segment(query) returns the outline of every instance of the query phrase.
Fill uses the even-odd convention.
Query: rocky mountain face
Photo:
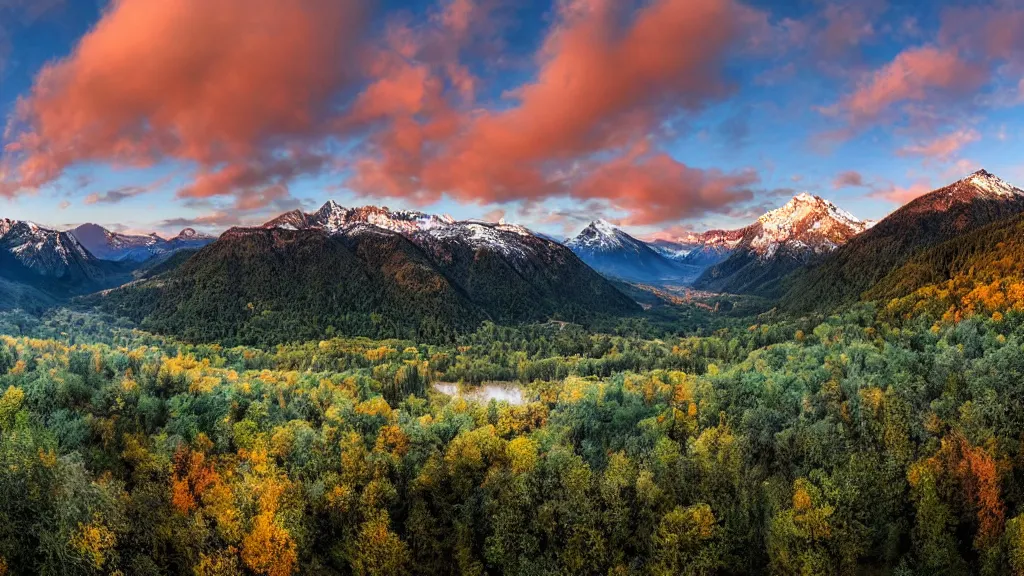
[[[114,232],[98,225],[89,223],[76,227],[68,232],[72,235],[96,257],[103,260],[142,262],[156,256],[163,256],[184,249],[199,248],[214,241],[214,237],[198,233],[193,228],[186,228],[173,238],[165,239],[155,234],[143,235],[131,235]]]
[[[792,310],[826,310],[858,300],[863,293],[897,268],[903,265],[917,252],[956,238],[990,224],[1024,212],[1024,191],[1000,179],[987,171],[981,170],[958,181],[913,200],[830,254],[815,265],[794,275],[789,283],[783,305]]]
[[[333,235],[385,231],[400,234],[427,251],[436,243],[443,244],[457,242],[476,248],[486,248],[511,256],[525,257],[529,256],[526,244],[538,245],[532,241],[537,240],[550,244],[548,240],[534,234],[522,226],[471,220],[467,221],[457,221],[447,215],[441,216],[406,210],[392,211],[385,207],[368,206],[355,208],[343,207],[333,201],[329,201],[314,213],[294,211],[282,215],[262,225],[267,229],[300,230],[317,230]]]
[[[50,305],[63,298],[96,290],[121,281],[128,277],[128,272],[97,259],[70,234],[46,228],[31,222],[5,219],[0,219],[0,309],[15,308],[36,309],[42,306]]]
[[[805,193],[801,193],[779,208],[762,215],[756,222],[740,230],[727,232],[715,231],[703,235],[701,249],[710,254],[724,257],[707,268],[694,284],[697,289],[713,291],[767,296],[780,294],[779,281],[786,275],[815,258],[833,251],[870,227],[871,223],[860,220],[827,200]]]
[[[685,264],[664,254],[646,243],[631,236],[607,221],[599,220],[588,225],[580,234],[566,242],[567,246],[586,263],[603,274],[630,281],[659,283],[666,282],[690,282],[701,272],[699,268]]]
[[[5,276],[36,277],[57,281],[96,280],[102,277],[103,273],[96,258],[70,234],[45,228],[31,222],[6,219],[0,219],[0,256],[4,261],[3,272]]]

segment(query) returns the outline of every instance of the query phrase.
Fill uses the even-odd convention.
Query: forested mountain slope
[[[787,291],[782,300],[783,307],[791,311],[829,310],[858,301],[864,292],[898,268],[920,251],[971,232],[988,224],[1011,217],[1024,211],[1024,192],[985,171],[980,171],[964,179],[913,200],[808,269],[799,270],[785,280]]]
[[[434,230],[427,235],[398,232],[363,222],[353,222],[333,231],[312,227],[298,229],[272,226],[258,229],[233,229],[170,272],[87,301],[99,304],[103,309],[131,317],[149,329],[197,341],[259,342],[268,343],[315,338],[332,333],[445,339],[489,319],[500,322],[516,322],[548,319],[580,320],[602,314],[631,314],[640,308],[561,245],[528,234],[475,223],[465,228]]]
[[[1024,216],[1017,216],[990,225],[923,251],[895,270],[865,293],[864,299],[882,301],[888,315],[906,318],[928,313],[935,317],[957,319],[974,314],[1003,314],[1009,310],[1024,311]]]

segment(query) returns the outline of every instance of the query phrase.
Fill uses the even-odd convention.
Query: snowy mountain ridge
[[[985,195],[993,197],[1019,197],[1024,196],[1024,190],[1021,189],[1007,182],[983,169],[973,173],[956,184],[969,184]]]
[[[69,234],[73,236],[95,256],[103,260],[140,262],[156,256],[171,253],[183,249],[203,247],[213,241],[215,237],[199,233],[191,228],[185,228],[176,236],[166,239],[154,233],[146,235],[134,235],[115,232],[95,224],[87,223],[70,230]]]
[[[490,248],[507,255],[526,256],[522,240],[526,236],[546,243],[550,241],[536,235],[523,226],[507,223],[503,220],[497,223],[474,220],[457,221],[449,215],[436,215],[410,210],[391,210],[386,207],[368,206],[353,208],[344,207],[330,199],[315,212],[307,213],[297,210],[286,213],[264,224],[263,228],[276,228],[293,230],[318,229],[333,235],[350,233],[371,232],[375,229],[397,233],[406,237],[421,247],[429,245],[433,241],[459,241],[476,248]]]
[[[71,270],[84,269],[87,276],[91,276],[93,271],[88,269],[95,259],[83,245],[70,234],[42,227],[33,222],[14,220],[3,218],[0,222],[0,249],[11,255],[23,266],[42,276],[54,278],[64,277]]]
[[[833,250],[869,227],[869,223],[859,219],[829,201],[805,192],[797,195],[783,206],[761,216],[755,224],[748,228],[741,243],[764,257],[769,257],[785,246],[808,249],[819,254]]]
[[[760,257],[769,258],[784,248],[800,251],[808,251],[819,254],[833,250],[854,236],[871,227],[874,222],[861,220],[826,199],[804,192],[795,196],[784,205],[762,215],[751,225],[737,230],[715,230],[699,233],[692,233],[679,237],[674,241],[659,241],[658,248],[664,254],[679,258],[693,258],[709,252],[722,253],[743,249],[757,253]]]

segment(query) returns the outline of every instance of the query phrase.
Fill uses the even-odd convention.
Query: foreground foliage
[[[264,350],[187,345],[71,313],[41,324],[17,315],[1,318],[0,375],[0,574],[705,574],[1024,573],[1024,421],[1024,320],[1018,315],[935,324],[927,318],[890,328],[864,307],[813,326],[755,325],[700,338],[643,339],[548,326],[508,329],[490,325],[455,346],[429,346],[394,340],[336,339]],[[529,402],[478,404],[432,392],[434,381],[502,381],[521,382]]]

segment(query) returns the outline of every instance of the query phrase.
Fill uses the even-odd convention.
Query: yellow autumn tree
[[[268,576],[289,576],[294,573],[297,567],[297,554],[296,545],[289,533],[275,522],[273,512],[263,512],[256,517],[252,529],[242,542],[241,555],[243,561],[248,568],[258,574]]]
[[[409,557],[409,552],[407,546],[389,527],[390,520],[388,514],[382,511],[363,524],[358,534],[352,559],[352,570],[358,576],[388,576],[406,574]]]

